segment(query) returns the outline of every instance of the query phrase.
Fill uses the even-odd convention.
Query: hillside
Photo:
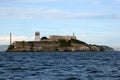
[[[20,52],[31,52],[29,51],[38,52],[55,52],[53,51],[57,52],[56,51],[60,52],[67,51],[74,51],[72,52],[77,51],[84,51],[82,52],[90,51],[88,52],[93,51],[91,52],[98,51],[96,52],[105,51],[113,51],[113,48],[111,48],[107,46],[94,45],[90,45],[82,41],[75,39],[67,40],[61,39],[63,40],[52,41],[54,40],[49,40],[33,41],[29,41],[25,42],[25,41],[16,42],[16,43],[9,46],[7,50],[7,51]]]

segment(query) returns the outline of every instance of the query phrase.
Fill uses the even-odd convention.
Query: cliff
[[[83,52],[90,51],[98,51],[96,52],[105,51],[113,51],[113,48],[111,48],[107,46],[91,45],[88,44],[82,41],[76,40],[78,39],[64,40],[65,39],[55,41],[51,40],[49,40],[45,39],[47,40],[35,41],[30,41],[24,42],[26,41],[21,41],[17,42],[17,41],[15,42],[11,45],[10,45],[6,51],[9,52],[31,52],[29,51],[38,52],[36,51],[41,52],[50,52],[59,51],[57,52],[62,51],[60,52],[67,51],[74,51],[72,52],[77,51],[85,51]]]

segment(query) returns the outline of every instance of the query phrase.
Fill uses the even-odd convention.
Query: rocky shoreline
[[[6,51],[7,52],[66,52],[64,51],[77,52],[75,51],[80,52],[94,52],[109,51],[113,51],[113,48],[106,46],[94,45],[90,45],[82,41],[76,40],[77,39],[73,39],[69,40],[63,40],[53,41],[43,40],[36,42],[30,41],[24,42],[26,41],[22,42],[24,41],[20,42],[17,42],[10,45]],[[20,46],[17,46],[18,45]]]

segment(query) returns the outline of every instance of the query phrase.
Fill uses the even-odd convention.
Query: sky
[[[41,37],[45,36],[49,37],[49,35],[68,35],[72,36],[74,32],[75,34],[79,40],[84,41],[89,44],[106,45],[115,48],[116,50],[120,50],[120,9],[120,0],[0,0],[0,45],[9,44],[9,35],[11,31],[12,35],[13,41],[30,41],[34,40],[34,34],[37,30],[41,33]]]

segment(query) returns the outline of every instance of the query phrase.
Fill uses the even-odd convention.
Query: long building
[[[50,38],[48,39],[56,41],[60,40],[64,40],[62,39],[67,40],[76,39],[76,36],[62,36],[56,35],[52,35],[48,37]]]

